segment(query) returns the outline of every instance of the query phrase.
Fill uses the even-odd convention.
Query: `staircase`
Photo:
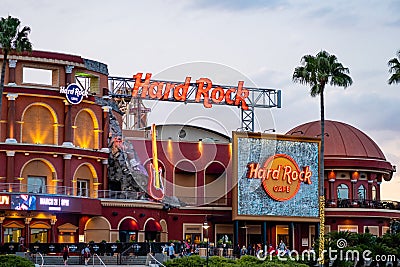
[[[100,257],[106,266],[127,266],[125,265],[134,266],[136,265],[145,266],[147,262],[147,256],[127,256],[122,258],[122,265],[117,261],[119,260],[117,256],[100,256]],[[43,256],[44,262],[44,267],[49,265],[53,266],[58,265],[64,265],[62,256]],[[68,260],[68,265],[83,265],[84,263],[82,257],[76,256],[71,256]],[[101,265],[101,264],[98,258],[94,256],[94,265]],[[41,259],[38,257],[36,261],[34,258],[33,262],[41,265]],[[93,258],[92,256],[88,263],[89,266],[93,266]]]

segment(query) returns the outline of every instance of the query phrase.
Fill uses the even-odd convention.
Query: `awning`
[[[154,220],[151,220],[147,222],[145,229],[145,231],[152,232],[160,232],[162,231],[162,227],[161,227],[160,223]]]
[[[121,231],[138,231],[139,229],[138,225],[136,221],[130,218],[127,218],[120,224],[119,229]]]

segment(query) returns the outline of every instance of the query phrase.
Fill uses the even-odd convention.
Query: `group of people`
[[[81,251],[81,257],[83,258],[85,266],[87,266],[90,258],[91,257],[91,253],[90,248],[88,243]],[[62,251],[62,255],[64,264],[66,267],[68,264],[69,253],[69,249],[68,245],[65,245]]]
[[[254,245],[249,244],[247,247],[245,246],[240,247],[238,243],[234,250],[234,254],[239,258],[242,256],[246,255],[250,255],[255,256],[259,253],[259,251],[263,249],[261,244],[252,244]],[[281,240],[279,244],[276,248],[270,244],[267,249],[266,253],[269,255],[275,255],[286,256],[290,254],[290,250],[289,249],[283,241]]]

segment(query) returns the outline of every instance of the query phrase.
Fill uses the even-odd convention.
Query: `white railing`
[[[100,257],[95,253],[93,255],[93,259],[92,263],[93,261],[93,266],[95,266],[95,258],[96,256],[102,266],[107,267]]]
[[[159,261],[150,253],[148,253],[148,256],[150,256],[150,258],[156,262],[159,266],[166,267],[165,265],[164,265]]]

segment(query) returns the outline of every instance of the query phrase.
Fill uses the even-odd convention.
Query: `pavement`
[[[90,264],[86,266],[84,265],[68,265],[66,266],[75,267],[104,267],[104,265],[92,265]],[[123,267],[147,267],[149,266],[143,265],[123,265]],[[65,265],[43,265],[43,267],[65,267]],[[106,265],[106,267],[115,267],[119,266],[120,267],[122,265]],[[40,265],[36,265],[40,267],[42,266]]]

